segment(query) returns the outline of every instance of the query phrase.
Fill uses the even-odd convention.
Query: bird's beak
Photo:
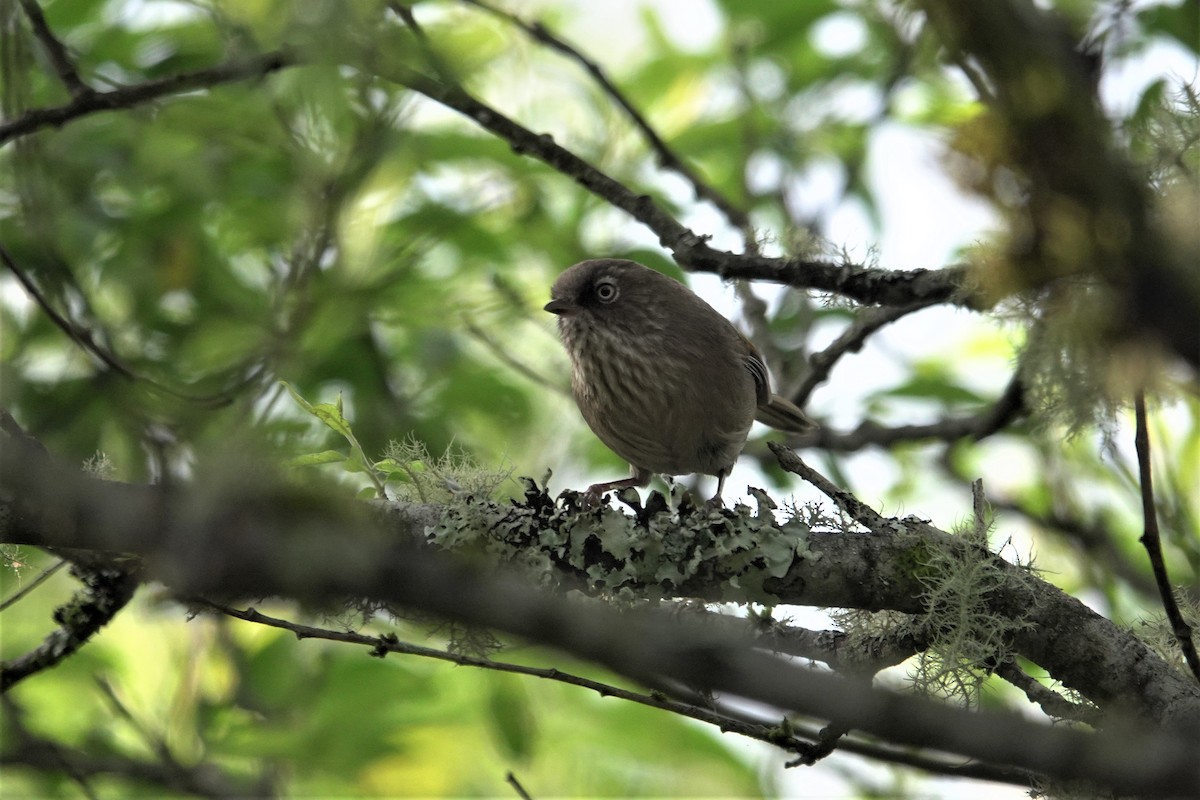
[[[558,315],[567,315],[572,313],[578,309],[576,305],[568,300],[560,298],[555,298],[544,306],[544,310],[550,313]]]

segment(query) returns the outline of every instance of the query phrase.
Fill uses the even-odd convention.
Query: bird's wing
[[[737,331],[745,347],[744,366],[753,378],[758,406],[764,406],[769,403],[771,396],[770,380],[765,362],[755,345],[741,332]]]

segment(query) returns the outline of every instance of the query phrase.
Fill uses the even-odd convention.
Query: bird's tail
[[[798,433],[813,429],[816,425],[799,407],[780,395],[772,394],[767,404],[758,406],[756,414],[756,420],[780,431]]]

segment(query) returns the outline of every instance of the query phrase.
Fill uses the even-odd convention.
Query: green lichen
[[[850,638],[850,650],[865,649],[869,639],[883,635],[896,638],[910,637],[926,646],[913,657],[910,677],[916,690],[944,696],[970,706],[978,705],[981,687],[995,665],[1012,656],[1013,637],[1032,626],[1027,620],[997,613],[991,601],[998,593],[1013,588],[1012,584],[1033,580],[1028,565],[1017,562],[1017,571],[987,548],[988,525],[977,522],[974,526],[958,532],[962,546],[936,548],[918,544],[904,552],[911,563],[904,566],[923,588],[920,599],[923,613],[842,611],[834,614],[834,619]]]
[[[540,582],[609,593],[619,597],[656,599],[695,593],[711,600],[772,603],[778,600],[763,588],[767,579],[785,576],[797,558],[814,557],[806,547],[807,523],[799,514],[783,514],[779,520],[775,503],[762,490],[751,490],[755,505],[738,504],[731,509],[694,505],[687,496],[668,499],[654,492],[643,506],[634,491],[622,494],[619,507],[608,501],[588,506],[582,495],[565,491],[556,501],[532,479],[523,478],[524,498],[506,505],[470,497],[448,505],[439,524],[427,533],[430,541],[446,549],[483,553],[486,557],[529,571]]]

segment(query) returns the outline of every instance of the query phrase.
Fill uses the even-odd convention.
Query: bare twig
[[[823,756],[811,742],[821,742],[821,731],[791,722],[781,726],[779,722],[750,714],[740,707],[680,686],[647,694],[631,691],[552,668],[539,668],[471,656],[402,642],[390,635],[375,636],[317,628],[262,614],[254,609],[239,610],[207,599],[190,598],[188,604],[246,621],[290,631],[300,639],[313,638],[370,646],[374,654],[399,653],[560,682],[591,690],[605,697],[612,697],[674,713],[713,725],[721,730],[765,742],[796,753],[802,758],[811,757],[813,762]],[[841,739],[838,747],[846,751],[922,769],[932,773],[983,779],[1028,786],[1037,784],[1037,777],[1029,772],[981,762],[951,763],[943,759],[853,739]],[[726,618],[731,624],[745,621]],[[778,639],[770,638],[771,645],[778,644]],[[668,699],[667,694],[682,699]]]
[[[824,427],[788,437],[788,444],[795,448],[813,448],[827,451],[850,452],[873,446],[885,448],[901,442],[926,441],[954,442],[965,438],[978,441],[1000,430],[1025,413],[1023,383],[1015,376],[995,403],[974,414],[947,417],[930,423],[913,425],[884,426],[870,420],[862,422],[854,429],[845,433]]]
[[[994,673],[1025,693],[1028,699],[1039,706],[1048,716],[1058,719],[1078,721],[1097,727],[1102,725],[1103,717],[1099,709],[1092,705],[1071,702],[1056,692],[1046,687],[1022,670],[1012,658],[1002,660],[996,667]]]
[[[62,567],[66,566],[68,562],[60,559],[60,560],[42,570],[37,577],[11,595],[0,604],[0,612],[4,611],[19,601],[59,571]]]
[[[883,327],[912,313],[931,306],[931,301],[901,306],[866,309],[860,312],[849,326],[824,350],[812,354],[808,360],[809,370],[797,388],[791,394],[793,402],[803,407],[814,389],[827,378],[835,365],[847,353],[859,351],[869,336]]]
[[[523,800],[533,800],[531,796],[511,771],[506,774],[506,782],[510,784],[518,796]]]
[[[13,274],[28,294],[57,327],[65,333],[75,344],[98,360],[104,365],[126,379],[137,380],[136,374],[132,370],[106,348],[97,343],[92,332],[62,315],[54,307],[36,284],[16,262],[6,248],[0,245],[0,260]]]
[[[403,22],[413,33],[426,61],[438,75],[440,79],[449,83],[457,83],[457,78],[445,59],[437,52],[424,29],[417,21],[410,6],[397,0],[389,0],[388,6]]]
[[[933,774],[959,778],[988,780],[1015,785],[1033,787],[1043,784],[1041,777],[1026,770],[972,760],[968,761],[954,760],[925,751],[892,747],[876,741],[860,739],[848,734],[837,742],[839,750],[894,764],[916,768]],[[746,709],[743,703],[725,703],[718,697],[707,700],[710,706],[730,719],[774,729],[780,734],[806,741],[820,742],[822,734],[821,730],[788,717],[781,721],[768,719]],[[808,745],[809,750],[814,750],[818,745]],[[700,696],[692,694],[697,703]]]
[[[505,347],[481,327],[468,317],[464,317],[463,322],[469,334],[483,345],[499,360],[535,384],[560,394],[569,395],[570,391],[568,387],[561,382],[554,381],[538,372],[508,351]]]
[[[887,520],[853,495],[839,488],[818,472],[810,467],[791,450],[774,442],[768,442],[768,446],[776,456],[782,469],[799,476],[825,494],[853,519],[872,531],[886,527]]]
[[[517,15],[499,8],[483,0],[461,0],[466,4],[476,7],[507,21],[535,39],[580,65],[604,92],[623,110],[657,156],[661,167],[675,172],[690,183],[696,196],[712,203],[743,236],[746,243],[747,252],[754,252],[756,248],[754,229],[747,213],[713,186],[700,177],[661,137],[639,109],[632,102],[609,78],[602,67],[579,49],[551,31],[540,22],[527,22]]]
[[[156,392],[177,399],[212,407],[226,405],[231,402],[237,389],[258,379],[259,371],[253,370],[235,382],[232,387],[207,395],[195,395],[175,389],[135,371],[109,349],[97,341],[97,336],[90,329],[68,318],[59,312],[41,290],[37,284],[16,262],[6,248],[0,245],[0,261],[9,269],[32,299],[60,330],[81,349],[109,369],[129,381],[139,383]]]
[[[633,691],[554,668],[535,667],[417,645],[401,641],[393,634],[371,636],[350,631],[334,631],[265,615],[253,608],[241,610],[204,598],[192,598],[184,600],[190,605],[245,621],[289,631],[299,639],[313,638],[369,646],[373,655],[381,656],[391,653],[422,657],[468,666],[549,680],[591,690],[603,697],[611,697],[671,712],[713,725],[724,731],[732,732],[798,752],[810,745],[798,738],[781,739],[771,725],[751,724],[727,718],[703,704],[668,699],[661,690],[647,693]]]
[[[65,46],[50,29],[36,0],[20,0],[22,8],[30,22],[31,29],[42,44],[58,76],[73,97],[79,98],[94,91],[83,82]]]
[[[264,76],[289,66],[293,62],[284,53],[276,51],[251,58],[232,60],[212,67],[177,74],[103,92],[90,91],[77,95],[68,103],[58,106],[30,109],[16,119],[0,124],[0,144],[46,127],[59,126],[77,118],[99,112],[131,108],[163,97]]]
[[[1140,540],[1147,551],[1166,615],[1186,661],[1193,675],[1200,681],[1200,661],[1192,635],[1192,629],[1181,613],[1171,587],[1163,554],[1155,506],[1145,396],[1144,391],[1139,390],[1135,397],[1135,414],[1136,420],[1135,441],[1139,470],[1144,522],[1144,532]]]
[[[964,264],[935,270],[892,271],[803,258],[739,255],[709,247],[706,236],[699,235],[679,222],[648,195],[639,194],[554,141],[550,135],[536,134],[467,93],[464,89],[397,65],[387,68],[382,76],[455,110],[509,143],[516,153],[534,157],[630,215],[658,235],[661,244],[672,251],[675,260],[687,269],[715,273],[726,279],[755,279],[830,292],[871,304],[906,305],[918,302],[946,302],[969,306],[990,301],[964,293],[963,287],[968,268]]]

